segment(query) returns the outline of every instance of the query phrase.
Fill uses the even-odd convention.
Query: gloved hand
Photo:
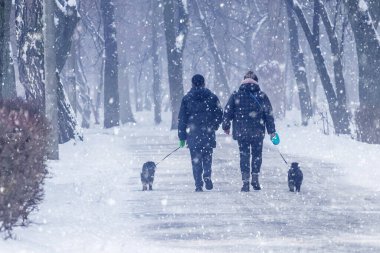
[[[271,140],[274,145],[278,145],[280,143],[280,139],[279,135],[275,132],[271,134]]]
[[[180,140],[179,144],[180,148],[181,148],[185,147],[186,143],[186,141],[184,140]]]

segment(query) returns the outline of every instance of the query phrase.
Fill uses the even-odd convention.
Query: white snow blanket
[[[155,191],[141,192],[140,173],[143,162],[151,160],[158,161],[179,145],[175,131],[170,132],[168,124],[152,127],[153,115],[142,113],[137,115],[138,124],[108,130],[94,129],[86,131],[84,143],[67,143],[61,147],[61,161],[49,163],[51,177],[45,182],[46,197],[39,210],[30,217],[33,222],[29,227],[15,229],[16,240],[0,240],[0,253],[71,253],[184,252],[346,252],[380,252],[380,167],[378,163],[380,147],[356,142],[348,138],[323,135],[317,126],[305,127],[296,126],[290,121],[278,123],[278,130],[282,143],[276,148],[266,139],[264,148],[261,181],[262,191],[240,193],[241,182],[238,147],[232,139],[221,132],[217,135],[218,146],[214,153],[213,174],[214,190],[195,194],[189,153],[188,149],[181,149],[158,166],[153,187]],[[304,182],[300,194],[289,192],[287,186],[287,167],[278,154],[279,148],[289,162],[298,161],[304,173]]]

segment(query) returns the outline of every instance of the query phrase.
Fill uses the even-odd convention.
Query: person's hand
[[[179,144],[180,148],[181,148],[185,147],[186,143],[186,141],[184,140],[180,140]]]
[[[228,135],[230,134],[230,129],[226,129],[225,131],[224,129],[224,133]]]
[[[271,140],[274,145],[278,145],[280,143],[280,139],[279,135],[275,132],[270,135]]]

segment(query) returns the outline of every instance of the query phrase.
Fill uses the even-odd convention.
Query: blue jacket
[[[238,91],[234,92],[229,99],[225,107],[222,126],[223,130],[229,130],[231,126],[231,122],[232,120],[233,132],[232,130],[233,139],[240,141],[253,141],[259,139],[263,139],[265,135],[265,126],[269,135],[276,132],[275,127],[271,103],[270,103],[269,99],[265,93],[261,91],[259,86],[253,79],[246,79],[240,87]]]
[[[215,131],[219,128],[222,121],[223,110],[222,109],[218,97],[208,89],[203,87],[194,87],[183,97],[178,118],[178,136],[180,140],[186,140],[189,148],[194,149],[211,147],[215,149],[216,145]]]

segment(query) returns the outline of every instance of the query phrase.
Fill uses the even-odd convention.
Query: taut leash
[[[156,166],[170,156],[175,152],[181,148],[182,147],[179,147],[177,148],[164,157],[162,160],[155,164]]]
[[[286,164],[287,166],[288,164],[288,163],[285,159],[281,152],[278,150],[279,153],[283,160]]]

